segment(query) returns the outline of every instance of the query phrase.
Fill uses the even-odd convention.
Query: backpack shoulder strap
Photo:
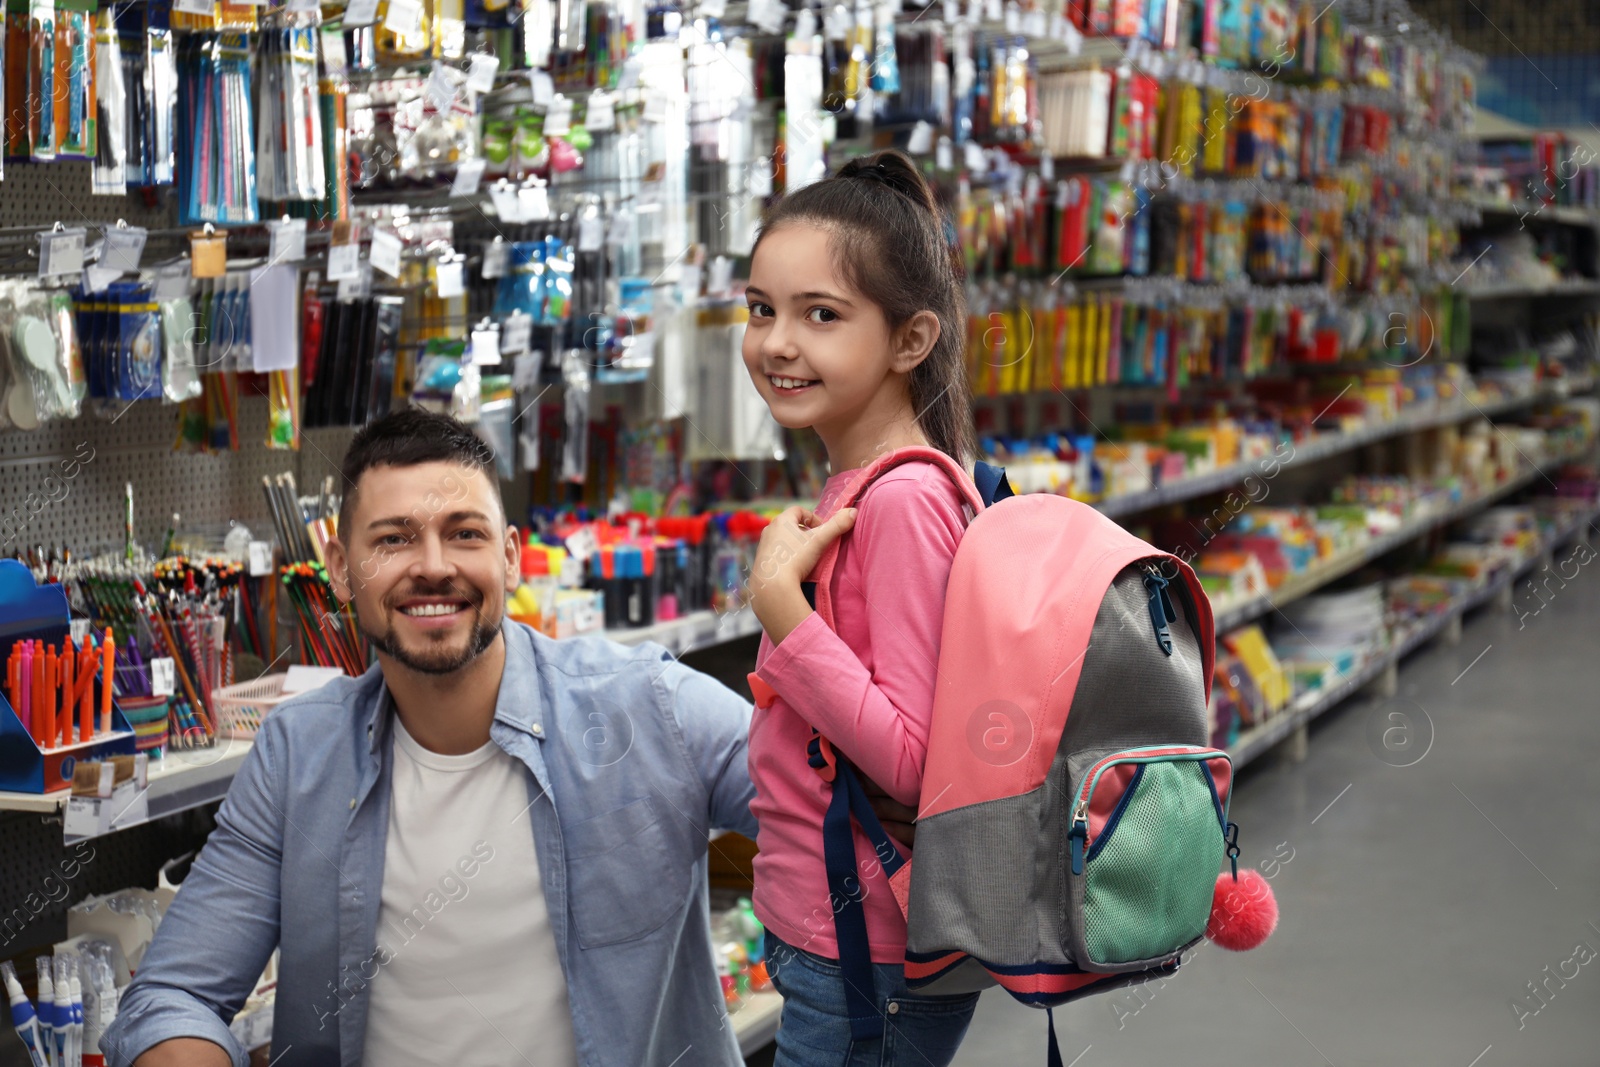
[[[945,471],[974,516],[983,510],[986,502],[973,480],[957,461],[944,452],[925,446],[910,446],[883,454],[862,469],[826,513],[819,513],[819,518],[824,520],[843,509],[856,506],[873,483],[886,472],[907,462],[922,461],[934,463]],[[831,595],[831,580],[836,564],[842,537],[828,546],[806,582],[814,584],[814,608],[832,630],[836,627]]]

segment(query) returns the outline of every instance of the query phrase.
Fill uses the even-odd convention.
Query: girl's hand
[[[763,531],[749,575],[748,584],[752,608],[775,646],[813,611],[801,591],[801,584],[833,541],[853,527],[857,509],[844,509],[825,522],[820,522],[814,512],[795,505],[781,513]]]

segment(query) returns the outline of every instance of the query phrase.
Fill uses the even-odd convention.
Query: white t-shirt
[[[449,1064],[453,1067],[563,1067],[577,1063],[567,990],[542,891],[529,814],[529,771],[492,742],[469,754],[449,756],[428,751],[407,733],[396,716],[390,809],[377,937],[377,972],[371,983],[364,1063],[376,1067],[410,1064]]]

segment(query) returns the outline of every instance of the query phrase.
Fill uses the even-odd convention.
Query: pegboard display
[[[158,872],[167,861],[201,847],[214,825],[214,804],[64,847],[60,817],[0,811],[0,956],[0,960],[29,956],[66,937],[66,914],[71,905],[90,896],[128,887],[154,888]],[[0,1067],[10,1062],[3,1058],[9,1047],[0,1053]]]
[[[95,196],[91,190],[92,161],[62,161],[44,164],[8,161],[5,166],[0,207],[0,227],[35,226],[48,230],[57,219],[67,226],[114,224],[120,217],[129,224],[154,229],[165,229],[176,226],[176,202],[169,188],[152,190],[149,198],[137,191],[121,196]]]
[[[125,485],[134,484],[134,537],[148,547],[158,547],[175,512],[183,529],[222,528],[231,520],[245,522],[260,539],[272,536],[260,478],[290,471],[304,490],[335,473],[352,432],[348,427],[302,432],[300,451],[267,450],[267,403],[265,398],[244,398],[240,406],[238,452],[175,453],[176,407],[143,402],[130,405],[114,420],[87,414],[68,422],[49,423],[34,431],[0,431],[0,550],[6,554],[23,545],[68,543],[77,553],[121,544],[125,521]]]

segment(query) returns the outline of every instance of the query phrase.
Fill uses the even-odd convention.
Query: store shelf
[[[1600,210],[1566,206],[1556,206],[1530,201],[1518,204],[1468,200],[1465,205],[1478,210],[1481,214],[1518,219],[1522,223],[1538,221],[1593,227],[1600,226]]]
[[[1468,288],[1468,294],[1472,300],[1493,300],[1559,297],[1600,296],[1600,281],[1587,280],[1560,281],[1551,285],[1535,286],[1509,284],[1477,286]]]
[[[1547,469],[1589,453],[1594,446],[1587,443],[1580,448],[1547,459],[1521,472],[1493,490],[1472,496],[1430,515],[1415,518],[1396,531],[1374,538],[1362,548],[1334,558],[1289,579],[1273,591],[1237,604],[1222,607],[1215,612],[1217,633],[1224,633],[1305,596],[1435,528],[1462,518],[1530,484]]]
[[[694,612],[681,618],[638,629],[604,631],[605,638],[626,645],[636,645],[650,640],[660,644],[675,656],[680,656],[690,650],[761,633],[761,626],[751,609],[746,607],[734,612],[720,613],[708,610]]]
[[[1458,423],[1479,416],[1490,417],[1536,403],[1562,399],[1594,386],[1594,378],[1546,383],[1535,390],[1479,404],[1454,404],[1347,432],[1320,434],[1295,444],[1293,456],[1279,464],[1280,470],[1301,466],[1364,447],[1380,440]],[[1094,505],[1109,517],[1121,517],[1226,489],[1259,472],[1260,465],[1270,456],[1241,462],[1155,488],[1114,497]]]
[[[1305,693],[1290,709],[1242,733],[1229,750],[1235,768],[1241,767],[1265,753],[1300,727],[1340,704],[1418,648],[1440,634],[1456,619],[1480,606],[1515,583],[1521,576],[1533,568],[1546,553],[1573,537],[1580,529],[1600,519],[1600,509],[1591,509],[1554,533],[1538,551],[1530,554],[1480,587],[1456,599],[1443,611],[1429,616],[1410,627],[1400,639],[1331,686]]]
[[[251,741],[223,739],[212,748],[173,752],[150,765],[146,795],[148,806],[148,818],[120,825],[117,829],[124,829],[222,799],[228,789],[233,777],[252,747]],[[49,815],[60,815],[67,806],[69,790],[44,794],[0,792],[0,809]]]
[[[777,1031],[782,1009],[782,997],[774,991],[751,993],[740,1006],[729,1014],[739,1045],[741,1055],[749,1056],[772,1042]]]

